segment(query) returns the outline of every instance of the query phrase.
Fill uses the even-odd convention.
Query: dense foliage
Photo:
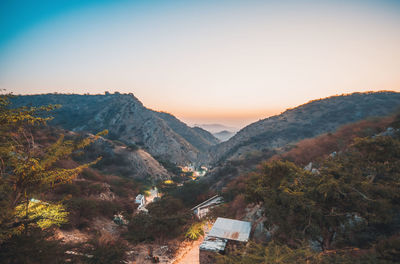
[[[295,245],[297,238],[308,238],[318,242],[323,250],[331,249],[335,237],[348,235],[351,229],[359,230],[360,226],[386,225],[389,227],[396,218],[399,207],[400,167],[400,141],[391,137],[357,139],[352,148],[345,153],[326,160],[317,173],[311,173],[289,162],[274,161],[263,165],[263,173],[254,175],[249,182],[248,194],[250,199],[263,202],[268,219],[266,224],[270,228],[278,227],[275,236]]]
[[[44,194],[55,186],[70,182],[85,168],[97,162],[97,160],[89,163],[68,168],[60,167],[58,162],[95,141],[100,135],[104,135],[106,131],[92,137],[80,139],[65,139],[62,133],[55,143],[45,146],[38,144],[35,139],[35,131],[44,125],[51,118],[43,117],[43,113],[53,109],[57,106],[35,107],[26,107],[14,108],[10,107],[9,95],[0,95],[0,102],[0,225],[0,244],[2,259],[7,263],[58,263],[58,257],[62,258],[63,253],[56,240],[48,241],[49,233],[40,233],[55,225],[60,225],[66,222],[68,213],[61,203],[46,201]],[[53,251],[46,256],[44,256],[46,250]]]
[[[300,246],[295,248],[282,244],[271,242],[266,245],[257,244],[252,242],[242,251],[237,250],[225,256],[219,256],[216,263],[219,264],[254,264],[258,263],[269,264],[290,264],[295,263],[318,264],[328,264],[333,263],[350,264],[357,263],[361,264],[388,263],[386,264],[392,263],[381,259],[375,254],[368,252],[361,252],[357,249],[340,251],[340,250],[329,252],[316,252],[306,245]]]
[[[280,155],[276,155],[271,159],[282,159],[291,161],[299,165],[304,166],[311,162],[316,162],[327,157],[331,153],[345,148],[353,142],[356,137],[369,137],[382,132],[392,123],[395,118],[394,116],[389,116],[384,118],[371,118],[343,126],[333,133],[327,133],[313,138],[305,139],[297,143],[293,146],[288,146],[289,150]]]
[[[128,230],[127,239],[133,242],[139,242],[147,240],[159,240],[175,238],[182,235],[189,224],[192,218],[190,211],[184,207],[183,203],[179,200],[169,196],[167,196],[158,201],[154,202],[148,206],[148,213],[140,213],[135,215],[131,220],[128,226]]]
[[[368,138],[357,138],[351,146],[339,154],[330,156],[321,162],[312,172],[287,161],[276,160],[263,164],[258,172],[251,175],[246,184],[246,194],[249,201],[262,204],[266,218],[265,225],[272,237],[272,241],[267,246],[255,245],[247,249],[246,257],[234,253],[220,260],[224,263],[290,263],[294,262],[321,263],[356,263],[376,263],[380,261],[392,261],[400,258],[399,244],[400,220],[400,140],[396,131]],[[349,253],[360,249],[359,257],[354,259],[357,254]],[[248,262],[252,253],[256,259]]]
[[[191,208],[200,203],[206,200],[214,194],[210,189],[210,185],[203,181],[188,181],[181,186],[177,186],[168,190],[168,194],[177,199],[181,200],[186,207]]]

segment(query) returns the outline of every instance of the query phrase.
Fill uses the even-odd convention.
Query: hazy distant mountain
[[[203,138],[207,140],[213,145],[220,143],[220,140],[211,133],[208,131],[200,127],[193,127],[192,129],[202,136]]]
[[[238,128],[226,126],[221,124],[197,124],[194,126],[200,127],[212,133],[213,134],[218,133],[223,131],[227,131],[234,132],[238,131]]]
[[[60,126],[66,129],[74,131],[86,131],[94,133],[105,129],[109,130],[108,138],[113,139],[117,139],[127,144],[133,144],[140,145],[153,156],[172,161],[181,164],[188,162],[194,162],[211,146],[219,142],[212,134],[207,131],[191,128],[170,114],[153,111],[147,108],[135,97],[131,94],[122,94],[116,93],[103,95],[47,94],[38,95],[20,96],[13,98],[14,106],[27,105],[32,105],[34,106],[52,104],[61,104],[61,108],[51,112],[54,119],[51,124]]]
[[[154,114],[164,120],[168,125],[171,128],[195,147],[202,151],[208,150],[209,146],[219,143],[218,139],[214,137],[211,133],[201,128],[197,127],[192,128],[188,126],[184,123],[179,120],[174,116],[170,114],[163,112],[154,112]]]
[[[235,133],[227,130],[225,130],[215,133],[213,133],[213,136],[220,140],[222,142],[229,140],[229,139],[235,135]]]
[[[348,95],[335,96],[310,102],[288,110],[279,115],[273,116],[256,122],[245,127],[229,140],[215,146],[210,149],[211,158],[216,162],[228,159],[238,159],[251,152],[266,152],[306,138],[311,138],[321,134],[334,131],[342,125],[354,122],[370,117],[387,115],[399,109],[400,105],[400,93],[390,92],[376,92],[374,93],[355,93]]]

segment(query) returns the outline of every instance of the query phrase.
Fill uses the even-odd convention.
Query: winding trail
[[[183,254],[183,256],[182,256],[174,262],[172,263],[175,264],[199,264],[199,247],[203,240],[204,239],[199,239],[192,244],[190,249]]]

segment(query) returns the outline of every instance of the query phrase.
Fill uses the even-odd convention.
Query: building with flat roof
[[[229,246],[236,246],[245,245],[248,241],[250,237],[251,228],[251,224],[250,222],[231,219],[219,217],[214,224],[202,243],[199,248],[200,252],[200,264],[208,264],[215,263],[215,258],[217,254],[224,254]]]
[[[211,208],[215,207],[215,206],[220,204],[223,203],[223,198],[220,196],[216,195],[212,197],[196,206],[191,209],[196,216],[200,219],[207,215],[207,214]]]

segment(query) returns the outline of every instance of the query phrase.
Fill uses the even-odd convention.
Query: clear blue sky
[[[75,93],[132,92],[150,108],[171,112],[190,124],[220,122],[229,125],[241,126],[311,100],[336,94],[373,90],[400,90],[400,1],[339,0],[335,1],[298,0],[276,1],[238,1],[232,0],[172,1],[64,0],[34,1],[2,0],[0,6],[0,88],[19,94],[58,92]]]

